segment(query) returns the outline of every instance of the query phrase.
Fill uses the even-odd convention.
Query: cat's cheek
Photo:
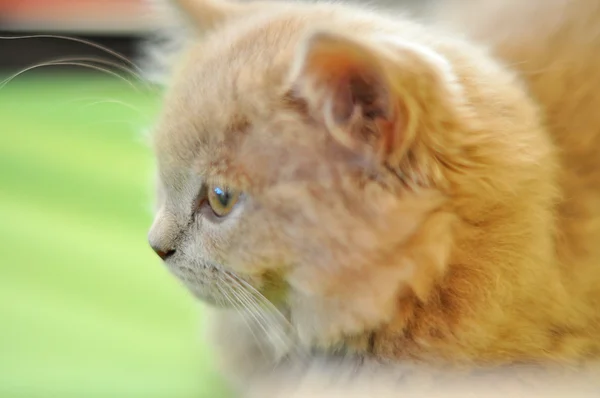
[[[452,214],[440,212],[430,216],[413,237],[407,242],[399,255],[388,258],[386,262],[372,263],[358,269],[339,269],[337,274],[303,267],[290,274],[288,281],[292,287],[290,302],[292,317],[300,338],[304,344],[311,346],[331,347],[352,337],[368,333],[403,317],[399,306],[401,301],[410,296],[415,296],[422,301],[427,301],[430,294],[447,270],[453,241],[451,232],[455,219]],[[320,286],[327,286],[327,290],[319,290]]]
[[[289,243],[281,239],[280,229],[268,216],[251,208],[245,209],[249,214],[236,225],[235,230],[228,238],[225,248],[220,251],[219,262],[230,271],[240,275],[259,277],[266,273],[277,272],[289,267],[290,260],[292,256],[288,248]]]

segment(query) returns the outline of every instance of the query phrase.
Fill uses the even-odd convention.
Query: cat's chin
[[[186,281],[183,281],[183,283],[192,296],[204,305],[212,307],[216,309],[231,309],[235,308],[228,298],[223,295],[215,294],[210,288],[208,289],[204,286],[193,285]]]
[[[217,265],[212,264],[192,265],[167,262],[167,268],[176,278],[179,282],[183,284],[193,297],[205,304],[218,308],[235,308],[236,302],[230,288],[224,282],[227,278]]]
[[[226,287],[217,287],[216,285],[208,286],[191,286],[186,283],[186,286],[193,296],[203,304],[210,306],[216,309],[228,309],[243,310],[248,308],[247,300],[247,296],[241,296],[237,293],[233,293],[233,289]]]

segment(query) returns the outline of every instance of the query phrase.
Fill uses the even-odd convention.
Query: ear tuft
[[[226,20],[240,13],[240,9],[243,8],[243,4],[228,0],[169,0],[194,26],[197,30],[204,31],[210,30],[221,24]]]

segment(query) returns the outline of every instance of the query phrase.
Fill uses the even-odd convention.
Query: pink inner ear
[[[398,143],[405,121],[399,119],[400,105],[396,103],[388,77],[388,59],[368,44],[337,35],[321,33],[310,38],[301,56],[299,73],[297,82],[300,95],[304,98],[311,112],[315,112],[317,118],[325,121],[330,132],[337,142],[362,156],[374,157],[381,160],[392,151],[394,146]]]
[[[303,58],[300,78],[312,87],[305,87],[305,92],[318,97],[307,99],[318,107],[325,102],[330,101],[329,110],[333,122],[344,125],[356,117],[364,117],[371,120],[389,117],[390,100],[388,83],[382,65],[383,61],[376,52],[365,44],[340,36],[325,34],[320,34],[311,38]]]
[[[331,102],[332,100],[331,113],[335,122],[341,125],[346,125],[352,117],[355,110],[355,100],[348,77],[345,77],[340,79],[340,80],[332,90],[332,95]]]

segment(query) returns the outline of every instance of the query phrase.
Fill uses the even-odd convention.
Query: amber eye
[[[222,217],[228,215],[233,209],[239,198],[240,194],[239,192],[223,187],[216,186],[209,187],[207,198],[208,198],[208,202],[213,211],[217,216]]]

